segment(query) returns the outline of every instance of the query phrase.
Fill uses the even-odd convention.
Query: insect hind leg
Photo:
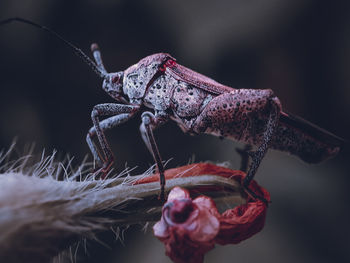
[[[236,148],[236,152],[241,156],[241,161],[240,170],[246,172],[247,172],[248,168],[250,161],[249,163],[250,152],[252,149],[252,145],[248,144],[245,144],[244,148]]]
[[[267,122],[265,131],[263,135],[262,143],[259,146],[257,150],[253,152],[248,152],[252,159],[252,161],[246,176],[243,181],[243,186],[246,191],[254,198],[260,199],[266,203],[268,203],[267,200],[253,192],[253,191],[249,189],[249,184],[253,179],[261,162],[265,155],[269,147],[269,143],[270,143],[275,131],[275,129],[278,123],[281,110],[281,106],[279,101],[277,97],[271,97],[269,100],[270,107],[269,112],[269,117]]]
[[[262,160],[265,155],[278,123],[281,110],[281,105],[278,98],[274,95],[272,90],[264,90],[238,89],[231,92],[222,94],[216,97],[209,102],[198,117],[192,127],[193,131],[197,133],[204,133],[211,134],[215,136],[221,136],[249,144],[259,146],[255,152],[249,152],[252,160],[246,176],[242,184],[247,193],[254,197],[264,201],[265,200],[252,192],[248,187],[252,179],[253,179]]]

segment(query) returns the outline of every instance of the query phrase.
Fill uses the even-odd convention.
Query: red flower
[[[226,211],[222,214],[219,213],[214,202],[211,198],[203,196],[198,197],[192,200],[188,191],[175,186],[169,194],[167,202],[163,207],[161,220],[153,227],[155,236],[161,240],[165,245],[166,253],[174,262],[179,263],[187,262],[194,263],[198,263],[203,262],[204,254],[213,248],[216,243],[223,245],[228,244],[236,244],[252,236],[257,233],[263,228],[265,220],[267,207],[264,202],[247,197],[247,203]],[[229,169],[207,164],[197,164],[196,171],[189,172],[186,176],[194,176],[204,174],[213,174],[231,178],[240,182],[245,177],[242,172],[230,170]],[[254,181],[252,181],[249,188],[266,199],[270,200],[269,193]],[[171,172],[168,177],[175,177],[175,172]],[[180,171],[186,169],[181,166]]]
[[[236,244],[254,235],[262,230],[264,226],[266,215],[267,210],[267,206],[264,202],[248,197],[247,203],[225,211],[220,217],[220,230],[215,240],[218,244],[222,245],[231,244]],[[254,180],[250,184],[249,188],[263,197],[268,201],[270,200],[270,196],[268,192],[263,188],[258,185]]]
[[[220,227],[220,223],[218,218],[219,214],[214,203],[210,198],[203,196],[199,197],[192,201],[188,191],[178,187],[176,187],[170,192],[167,203],[163,207],[161,220],[153,226],[154,233],[161,241],[165,243],[166,253],[173,261],[178,263],[187,262],[194,263],[203,261],[204,254],[213,248],[215,243],[215,238],[219,232]]]

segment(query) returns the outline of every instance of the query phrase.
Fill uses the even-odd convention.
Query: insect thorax
[[[150,83],[154,81],[155,76],[159,73],[160,68],[166,61],[170,59],[174,60],[169,54],[165,53],[158,53],[146,57],[142,59],[136,64],[130,67],[124,71],[123,87],[123,91],[129,98],[132,103],[133,100],[140,101],[145,96],[146,90]]]
[[[131,101],[134,99],[140,99],[144,97],[146,90],[147,85],[151,80],[152,78],[158,71],[160,64],[159,62],[155,62],[145,66],[136,64],[128,68],[125,72],[123,82],[123,92],[128,96]]]
[[[172,118],[185,130],[189,130],[193,122],[207,104],[213,97],[212,95],[205,91],[195,87],[183,81],[180,81],[167,74],[162,74],[150,85],[146,92],[144,100],[145,105],[158,111],[165,111],[170,109],[172,113]]]
[[[123,91],[129,98],[131,103],[143,103],[148,107],[153,109],[157,112],[172,112],[171,116],[180,126],[184,130],[190,130],[192,124],[197,117],[207,104],[214,96],[206,91],[196,87],[186,82],[178,80],[173,77],[166,72],[160,71],[160,67],[162,63],[160,59],[158,60],[154,60],[150,63],[142,63],[142,59],[139,63],[132,66],[125,71],[123,82]]]

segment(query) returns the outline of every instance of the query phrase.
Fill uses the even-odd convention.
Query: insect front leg
[[[91,116],[94,126],[90,130],[87,136],[87,142],[94,157],[101,168],[100,172],[102,173],[101,177],[104,178],[108,172],[114,161],[114,157],[109,145],[107,141],[105,136],[104,131],[122,123],[128,120],[133,117],[140,107],[120,104],[110,103],[101,104],[94,106]],[[96,134],[103,153],[103,156],[100,155],[92,141],[92,137]],[[106,116],[110,116],[115,114],[116,116],[111,117],[100,122],[100,117]]]
[[[100,127],[103,132],[114,127],[119,125],[127,121],[133,117],[134,116],[133,112],[128,114],[121,114],[107,118],[99,123]],[[101,167],[103,166],[103,157],[102,157],[93,141],[93,139],[96,135],[96,130],[95,126],[94,126],[89,129],[88,135],[87,133],[86,140],[88,145],[98,166]]]
[[[143,139],[148,149],[151,153],[156,163],[160,178],[160,183],[161,191],[159,197],[160,201],[165,201],[165,192],[164,194],[165,184],[164,167],[157,145],[154,138],[153,131],[154,130],[163,124],[168,120],[168,115],[165,114],[163,115],[154,116],[154,114],[150,112],[144,112],[141,117],[142,119],[142,123],[140,127],[140,131]]]

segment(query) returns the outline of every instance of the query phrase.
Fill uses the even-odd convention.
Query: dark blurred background
[[[107,70],[112,72],[125,69],[147,55],[158,52],[168,52],[184,65],[235,88],[272,89],[280,99],[284,108],[346,139],[350,140],[350,74],[350,30],[349,1],[286,0],[164,1],[99,0],[71,1],[34,1],[1,0],[0,5],[0,19],[15,16],[27,18],[53,29],[90,55],[89,48],[92,42],[99,42]],[[90,113],[95,104],[113,101],[102,91],[100,79],[61,42],[42,31],[24,24],[14,23],[0,28],[0,148],[8,148],[14,137],[18,137],[18,148],[35,141],[38,155],[43,148],[49,152],[56,148],[62,156],[70,153],[78,164],[89,151],[85,141],[86,133],[91,125]],[[322,262],[349,262],[350,237],[349,186],[349,148],[345,147],[336,158],[319,165],[309,165],[283,153],[270,151],[258,172],[257,180],[271,192],[272,200],[265,229],[256,236],[236,246],[218,247],[207,255],[205,262]],[[184,134],[175,124],[170,123],[155,132],[162,158],[171,160],[167,167],[175,167],[191,160],[200,161],[230,162],[233,168],[239,168],[239,157],[235,152],[236,143],[207,136],[192,137]],[[84,257],[83,248],[79,249],[78,258],[85,262],[171,262],[165,257],[163,245],[151,235],[150,228],[145,235],[140,227],[131,227],[125,233],[124,246],[110,233],[101,234],[100,238],[108,247],[96,242],[88,242],[89,255]],[[116,170],[137,166],[135,173],[140,173],[154,163],[139,134],[139,114],[135,119],[107,133],[108,138],[116,156]]]

